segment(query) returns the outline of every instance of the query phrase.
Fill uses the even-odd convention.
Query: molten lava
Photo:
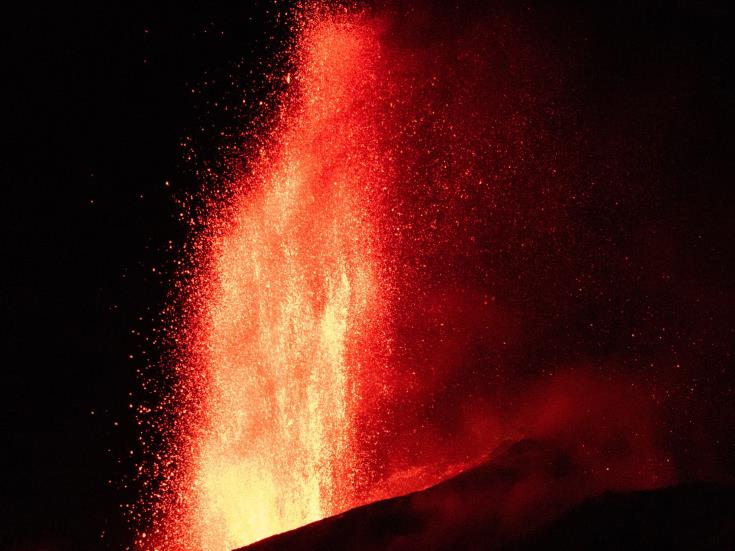
[[[370,160],[374,129],[361,123],[362,112],[351,105],[359,99],[363,76],[369,73],[376,45],[370,31],[332,21],[306,30],[299,48],[299,74],[287,77],[292,88],[284,100],[280,120],[246,174],[233,184],[236,190],[234,202],[211,217],[200,264],[205,266],[192,293],[194,322],[181,375],[200,413],[181,422],[176,461],[184,461],[173,476],[182,510],[168,502],[162,503],[164,523],[157,544],[165,548],[230,549],[314,521],[356,505],[351,490],[361,478],[358,454],[354,451],[356,411],[360,403],[360,375],[372,360],[383,309],[379,239],[371,220],[372,191],[381,180],[380,165]]]
[[[304,79],[302,104],[281,132],[279,142],[261,165],[257,188],[240,199],[233,221],[213,240],[212,290],[206,306],[207,328],[202,335],[207,350],[206,367],[210,377],[205,394],[205,425],[194,463],[197,483],[197,514],[203,546],[207,549],[246,543],[316,520],[337,511],[344,503],[343,495],[354,460],[351,448],[352,420],[359,352],[353,350],[356,335],[369,330],[380,287],[374,241],[364,191],[373,178],[354,156],[353,140],[360,140],[359,130],[339,112],[350,110],[352,66],[366,60],[366,41],[358,34],[332,29],[312,47]],[[341,136],[324,132],[339,127]]]
[[[609,374],[634,368],[660,352],[628,341],[647,311],[620,318],[634,306],[629,297],[646,291],[636,272],[617,269],[631,252],[611,238],[635,212],[638,186],[597,167],[592,134],[578,131],[560,68],[569,50],[553,51],[528,28],[494,12],[474,19],[444,6],[425,16],[418,7],[403,14],[310,16],[299,31],[272,124],[249,138],[248,167],[230,182],[230,201],[213,203],[190,259],[196,276],[186,280],[184,318],[178,318],[176,385],[162,406],[165,441],[152,462],[152,528],[138,537],[141,548],[222,550],[238,547],[371,501],[424,488],[480,460],[503,439],[559,436],[600,483],[589,488],[653,486],[670,477],[665,456],[656,452],[656,423],[626,417],[614,424],[613,405],[600,413],[606,424],[578,421],[567,435],[567,406],[584,419],[586,388],[577,375],[562,379],[567,392],[549,392],[530,413],[522,411],[530,388],[565,366]],[[600,150],[617,159],[622,145],[601,143]],[[634,383],[649,395],[648,380]],[[599,230],[601,218],[615,227]]]

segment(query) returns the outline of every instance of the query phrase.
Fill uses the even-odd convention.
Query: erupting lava
[[[360,382],[380,330],[383,295],[378,236],[371,223],[372,192],[383,178],[374,159],[372,127],[360,123],[364,113],[351,107],[360,97],[361,75],[369,74],[376,44],[370,30],[332,21],[305,30],[298,51],[299,67],[281,111],[281,121],[271,132],[249,174],[240,177],[232,204],[211,217],[199,264],[203,267],[190,298],[193,321],[179,376],[199,414],[180,421],[173,460],[183,463],[165,475],[177,496],[158,505],[163,524],[152,539],[163,548],[229,549],[314,521],[357,504],[352,493],[361,476],[358,455],[353,448],[355,418],[360,399]]]
[[[278,142],[260,166],[255,189],[237,201],[234,218],[213,240],[212,284],[206,307],[207,326],[201,337],[207,350],[204,365],[209,375],[205,394],[204,424],[193,465],[197,485],[195,510],[202,544],[207,549],[246,543],[328,516],[351,502],[344,500],[354,462],[351,441],[360,351],[353,348],[357,336],[369,330],[380,287],[365,189],[375,178],[355,155],[354,141],[362,141],[359,128],[340,112],[348,111],[352,85],[344,69],[365,62],[368,44],[362,35],[331,28],[326,35],[315,36],[308,52],[300,105],[281,131]],[[325,131],[331,128],[341,128],[339,137]]]
[[[482,459],[502,440],[528,435],[559,441],[593,479],[586,487],[594,489],[652,487],[668,479],[670,470],[655,444],[657,423],[626,411],[613,423],[616,400],[601,400],[600,420],[589,421],[588,393],[604,398],[610,376],[651,364],[661,352],[638,339],[640,320],[655,318],[629,297],[656,292],[628,266],[630,243],[612,238],[626,223],[635,228],[642,187],[623,170],[618,178],[606,159],[621,159],[631,137],[583,132],[564,72],[568,48],[549,46],[540,29],[496,12],[475,16],[437,3],[436,13],[414,9],[307,16],[301,22],[273,124],[249,137],[246,169],[231,180],[227,201],[212,202],[188,263],[196,274],[183,282],[182,315],[168,320],[177,347],[174,388],[163,401],[160,425],[165,441],[153,449],[149,481],[152,509],[140,548],[225,550],[235,548],[371,501],[424,488]],[[528,390],[563,368],[601,373],[608,383],[584,385],[585,378],[575,374],[528,406]],[[642,396],[656,394],[653,381],[632,377]]]

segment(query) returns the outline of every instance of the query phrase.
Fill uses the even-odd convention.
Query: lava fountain
[[[351,97],[340,72],[343,66],[360,62],[366,45],[362,37],[332,32],[316,39],[304,76],[303,105],[281,134],[272,159],[264,160],[262,182],[236,204],[234,220],[213,241],[212,287],[206,310],[207,326],[202,335],[207,348],[206,367],[210,377],[205,398],[205,427],[195,461],[202,544],[207,549],[255,540],[323,517],[340,507],[354,461],[350,445],[357,368],[352,347],[356,336],[368,329],[381,284],[364,188],[372,177],[354,156],[355,128],[347,121],[334,121]],[[342,128],[342,138],[324,133],[325,128]]]
[[[506,220],[533,220],[535,226],[556,223],[553,202],[538,192],[535,168],[542,162],[528,153],[542,133],[529,131],[535,94],[517,92],[536,80],[515,67],[531,67],[526,49],[505,45],[513,38],[500,20],[490,44],[486,27],[461,39],[445,40],[438,26],[425,33],[412,17],[408,33],[403,19],[353,12],[304,17],[291,53],[293,72],[283,76],[285,86],[270,126],[250,138],[246,169],[230,182],[229,201],[212,203],[190,260],[196,274],[185,286],[185,313],[177,339],[176,387],[163,407],[176,412],[166,422],[164,451],[156,457],[153,478],[159,481],[149,533],[140,539],[143,548],[216,550],[234,548],[368,502],[423,488],[470,464],[498,442],[490,407],[466,400],[488,386],[500,396],[492,351],[506,348],[513,330],[490,294],[503,280],[499,269],[488,269],[489,248],[502,243],[514,254],[547,247]]]
[[[667,365],[680,335],[661,322],[677,316],[659,281],[642,278],[631,257],[648,267],[639,232],[648,227],[647,213],[657,212],[648,172],[656,173],[658,156],[644,134],[634,138],[626,125],[607,127],[607,122],[632,116],[605,105],[583,70],[585,35],[565,36],[546,24],[542,10],[502,3],[502,8],[388,1],[372,10],[308,14],[299,19],[286,73],[279,75],[271,105],[262,108],[270,120],[247,138],[245,162],[238,158],[225,197],[210,203],[185,264],[194,272],[178,281],[181,307],[166,320],[174,346],[173,388],[163,397],[153,431],[164,439],[149,446],[148,516],[141,521],[140,548],[229,550],[375,500],[419,490],[475,463],[503,441],[529,436],[558,441],[585,465],[591,491],[653,487],[669,479],[668,457],[657,451],[659,423],[646,407],[625,406],[608,387],[614,377],[650,396],[658,396],[668,373],[647,374],[654,365]],[[529,401],[529,390],[559,371],[574,373]],[[658,296],[658,318],[647,301],[635,306],[632,296]]]
[[[297,48],[298,72],[285,78],[290,83],[274,125],[249,165],[249,172],[236,178],[231,205],[213,209],[195,261],[200,268],[190,293],[190,319],[179,372],[179,390],[194,407],[179,417],[168,470],[164,475],[173,497],[162,499],[157,513],[161,526],[156,530],[155,547],[178,549],[230,549],[311,522],[355,505],[352,489],[358,486],[361,475],[354,426],[368,364],[372,365],[381,328],[386,287],[382,283],[379,236],[371,222],[376,190],[384,177],[377,168],[374,129],[364,123],[365,110],[357,108],[365,75],[370,73],[377,45],[371,30],[332,20],[306,29]]]

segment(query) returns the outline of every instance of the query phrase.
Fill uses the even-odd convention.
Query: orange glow
[[[379,242],[371,224],[371,189],[381,178],[370,161],[372,137],[350,106],[360,98],[361,76],[369,72],[376,45],[369,31],[333,21],[306,30],[298,52],[300,72],[291,78],[279,119],[251,172],[234,183],[235,201],[210,219],[201,264],[205,266],[192,292],[194,330],[182,369],[183,384],[200,413],[182,421],[175,460],[184,462],[173,475],[177,503],[161,503],[163,522],[156,545],[168,549],[229,550],[324,517],[358,504],[352,490],[362,475],[353,442],[361,365],[368,363],[370,334],[378,330],[382,300]]]
[[[591,182],[597,160],[567,98],[565,62],[558,61],[535,26],[491,10],[475,22],[435,3],[425,12],[420,2],[408,10],[306,7],[296,18],[295,39],[286,50],[288,65],[267,80],[273,87],[242,144],[227,143],[223,151],[248,150],[241,158],[226,157],[232,172],[225,189],[210,190],[207,209],[192,217],[193,232],[175,284],[176,297],[164,318],[170,363],[150,377],[153,394],[142,473],[144,497],[134,510],[140,550],[230,550],[369,502],[425,488],[482,460],[498,445],[527,436],[558,441],[592,478],[586,489],[646,487],[666,480],[670,469],[657,449],[647,410],[624,403],[619,421],[611,422],[618,393],[608,385],[572,375],[528,402],[527,394],[553,371],[588,362],[607,377],[638,365],[648,352],[631,359],[616,300],[629,304],[627,287],[615,284],[615,259],[628,258],[628,245],[612,244],[598,230],[599,214],[620,198],[619,181]],[[628,263],[621,280],[636,289]],[[535,486],[519,501],[533,503]]]

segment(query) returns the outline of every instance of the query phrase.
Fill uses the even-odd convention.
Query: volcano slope
[[[250,545],[237,551],[313,550],[320,549],[338,550],[499,549],[522,551],[546,549],[735,549],[735,487],[713,482],[693,482],[661,488],[624,492],[595,493],[588,483],[589,471],[569,454],[548,442],[526,439],[502,447],[483,463],[428,489],[366,505]]]

